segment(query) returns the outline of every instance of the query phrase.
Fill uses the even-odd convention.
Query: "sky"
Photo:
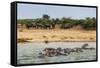
[[[41,18],[43,14],[47,14],[52,18],[56,18],[69,17],[75,19],[83,19],[87,17],[96,17],[96,8],[88,7],[83,7],[69,6],[62,6],[50,5],[46,5],[32,4],[26,4],[18,3],[17,6],[18,4],[17,8],[17,12],[18,16],[17,14],[17,19],[32,19]]]

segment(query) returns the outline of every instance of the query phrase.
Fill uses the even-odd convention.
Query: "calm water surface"
[[[46,44],[42,42],[38,43],[18,43],[17,50],[18,48],[17,53],[18,53],[17,56],[17,63],[20,64],[31,64],[46,63],[60,62],[64,62],[77,61],[81,61],[92,60],[96,60],[96,50],[84,50],[84,52],[78,53],[71,53],[70,55],[66,56],[58,56],[52,57],[38,58],[39,55],[37,54],[43,51],[42,50],[45,48],[50,48],[48,47],[53,48],[59,48],[57,47],[66,48],[71,48],[80,47],[84,44],[87,43],[90,45],[87,47],[92,47],[96,48],[96,42],[51,42],[47,44]]]

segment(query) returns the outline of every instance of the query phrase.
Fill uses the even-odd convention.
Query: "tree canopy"
[[[65,27],[66,24],[71,24],[69,25],[75,26],[79,25],[84,29],[88,30],[92,30],[96,29],[96,18],[94,17],[90,18],[92,17],[87,17],[84,19],[74,19],[65,17],[61,18],[50,18],[50,16],[46,14],[44,14],[41,18],[31,19],[21,19],[17,20],[17,23],[20,24],[32,24],[32,23],[46,25],[62,25],[62,27]]]

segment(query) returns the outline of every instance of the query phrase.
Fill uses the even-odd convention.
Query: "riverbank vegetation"
[[[63,17],[61,18],[50,18],[50,16],[45,14],[40,18],[32,19],[21,19],[17,20],[17,33],[18,37],[17,38],[18,42],[28,42],[45,41],[43,42],[48,41],[54,41],[52,42],[57,41],[96,41],[96,19],[95,17],[89,18],[91,17],[88,17],[84,19],[75,19]]]

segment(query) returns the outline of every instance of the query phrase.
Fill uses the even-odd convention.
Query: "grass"
[[[32,40],[32,38],[20,38],[16,40],[18,41],[16,42],[30,42],[27,40]]]
[[[96,31],[94,30],[87,30],[89,31],[85,30],[75,30],[73,29],[69,30],[71,29],[61,30],[62,29],[55,30],[51,29],[53,30],[48,30],[38,29],[34,30],[36,29],[18,29],[17,33],[19,34],[17,34],[18,36],[17,35],[18,42],[22,42],[35,41],[46,41],[44,40],[53,41],[96,41]]]
[[[22,28],[21,30],[20,28],[19,32],[23,32]]]

